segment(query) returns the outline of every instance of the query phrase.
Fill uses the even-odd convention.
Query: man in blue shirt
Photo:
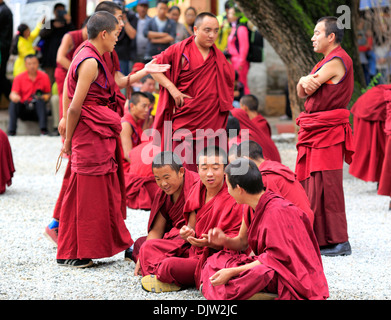
[[[174,43],[176,35],[176,22],[173,20],[167,18],[168,8],[168,1],[160,0],[157,4],[157,15],[148,22],[144,29],[144,34],[149,40],[145,56],[145,60],[151,60],[153,56],[158,54],[168,48],[172,44]]]

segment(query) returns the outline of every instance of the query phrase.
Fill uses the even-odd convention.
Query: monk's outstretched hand
[[[217,228],[212,228],[214,229],[210,229],[207,236],[208,238],[208,242],[213,245],[218,246],[225,246],[226,235],[225,234],[221,229]]]
[[[198,239],[199,238],[192,237],[194,236],[189,236],[187,239],[187,240],[190,244],[195,246],[198,247],[205,247],[209,245],[208,240],[206,235],[203,235],[203,237]]]
[[[144,69],[149,73],[163,73],[170,69],[171,65],[167,64],[158,64],[156,63],[156,59],[154,59],[145,65]]]
[[[184,225],[180,230],[180,235],[183,240],[187,240],[189,236],[195,237],[195,233],[194,229],[191,228],[186,225]]]

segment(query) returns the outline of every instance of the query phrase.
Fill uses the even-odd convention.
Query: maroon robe
[[[281,162],[281,158],[278,150],[275,144],[268,133],[263,130],[254,123],[250,119],[245,111],[237,108],[230,111],[232,115],[239,120],[241,130],[245,129],[249,129],[249,139],[258,143],[262,148],[265,159]],[[241,139],[243,142],[243,136],[241,133]]]
[[[328,285],[323,269],[319,248],[309,220],[306,214],[290,202],[270,191],[266,191],[262,196],[257,206],[253,217],[244,216],[248,230],[248,243],[255,256],[250,256],[230,250],[223,250],[208,258],[201,274],[202,292],[207,299],[220,300],[244,300],[261,291],[279,294],[277,300],[292,300],[305,299],[320,300],[327,299],[329,295]],[[224,285],[212,286],[209,279],[214,274],[221,269],[241,266],[252,262],[258,260],[261,264],[243,272],[231,279]]]
[[[136,122],[132,115],[129,113],[125,113],[121,120],[121,123],[126,122],[131,126],[132,130],[133,131],[131,136],[132,144],[132,148],[133,148],[141,144],[142,142],[141,138],[142,138],[143,131],[142,127],[142,123],[138,122]],[[130,162],[126,160],[123,152],[122,143],[121,146],[121,150],[123,162],[123,166],[124,172],[128,171],[130,166]]]
[[[270,125],[266,119],[260,114],[257,115],[257,116],[250,120],[256,125],[257,129],[258,128],[263,132],[268,134],[271,138],[272,133]]]
[[[391,196],[391,91],[387,90],[384,94],[384,97],[387,102],[387,110],[385,126],[384,130],[387,138],[385,152],[380,180],[379,183],[378,194],[381,195]]]
[[[198,173],[185,169],[183,185],[180,195],[174,204],[172,200],[172,197],[166,194],[163,190],[159,188],[153,200],[147,231],[149,232],[152,228],[154,222],[159,211],[166,220],[166,227],[163,239],[183,242],[178,232],[185,223],[183,212],[184,205],[188,197],[190,191],[192,187],[199,179]],[[139,250],[140,248],[146,240],[146,236],[138,238],[135,242],[132,258],[137,262]],[[157,257],[154,252],[148,252],[146,255]],[[147,248],[143,250],[148,250],[148,246]]]
[[[83,103],[80,118],[72,138],[71,173],[61,206],[58,240],[57,259],[91,259],[110,257],[130,247],[134,243],[125,225],[126,207],[124,208],[118,172],[121,168],[117,162],[118,138],[121,131],[120,117],[116,111],[116,103],[114,85],[114,79],[96,48],[87,41],[85,45],[77,54],[71,64],[68,79],[68,93],[72,101],[78,80],[77,69],[85,59],[94,58],[98,63],[99,72],[96,80],[92,83]]]
[[[159,189],[152,172],[151,165],[154,153],[147,153],[147,156],[151,158],[150,162],[146,161],[145,156],[143,153],[151,147],[152,143],[150,142],[143,142],[130,151],[130,160],[129,169],[124,174],[125,185],[126,203],[127,207],[134,209],[151,210],[152,203]]]
[[[158,105],[153,127],[157,135],[153,139],[155,144],[160,144],[161,151],[178,149],[187,151],[176,152],[181,158],[184,166],[194,171],[198,170],[195,162],[197,150],[202,150],[202,146],[197,148],[197,143],[201,143],[205,146],[206,136],[210,137],[220,133],[225,135],[225,129],[228,117],[228,111],[232,109],[234,86],[234,72],[222,52],[213,45],[210,49],[208,57],[204,60],[195,44],[194,35],[187,39],[171,46],[157,56],[157,63],[170,64],[171,68],[165,74],[172,83],[183,93],[189,95],[193,99],[185,99],[182,107],[175,108],[175,103],[168,90],[161,86],[160,89]],[[166,127],[164,121],[172,121],[172,128]],[[207,132],[198,131],[199,135],[197,137],[197,130],[213,130],[209,136]],[[227,151],[227,138],[223,146]]]
[[[63,94],[63,88],[68,70],[64,68],[61,64],[57,63],[56,69],[54,74],[57,85],[59,98],[59,112],[60,120],[63,116],[63,104],[62,100]],[[74,53],[76,50],[83,42],[84,41],[82,33],[82,29],[71,31],[67,34],[69,34],[72,40],[73,44],[73,48],[67,53],[66,57],[71,61],[72,61]]]
[[[191,246],[188,242],[184,241],[177,243],[172,241],[159,239],[146,241],[141,249],[139,257],[140,261],[140,265],[143,276],[150,274],[156,275],[159,280],[168,283],[174,283],[180,287],[199,285],[200,276],[202,267],[207,257],[216,252],[216,251],[207,247],[202,248]],[[199,180],[193,187],[190,192],[184,208],[184,217],[187,224],[189,215],[193,211],[197,212],[195,230],[196,238],[201,238],[202,234],[207,234],[210,229],[217,227],[221,229],[227,234],[233,237],[237,235],[239,231],[243,213],[249,211],[249,207],[245,205],[238,205],[234,199],[229,195],[227,187],[225,183],[217,195],[206,203],[205,202],[206,187]],[[151,249],[155,253],[153,257],[144,253],[150,252]],[[150,247],[147,250],[143,247]]]
[[[63,181],[57,201],[54,209],[53,216],[54,219],[59,220],[64,194],[68,185],[69,179],[71,172],[71,161],[68,161],[66,169],[64,174]],[[116,158],[119,168],[118,172],[117,170],[122,196],[122,204],[123,210],[126,210],[126,196],[124,176],[122,165],[122,161],[119,160],[122,159],[120,136],[117,139]],[[113,53],[107,52],[103,55],[103,59],[106,65],[108,71],[115,79],[115,73],[120,69],[118,56],[115,51],[111,52]],[[118,113],[121,118],[124,114],[124,107],[126,99],[125,98],[118,86],[115,82],[112,87],[113,87],[115,91],[115,95],[116,105],[112,104],[112,108]],[[82,49],[89,40],[82,42],[74,52],[73,57]]]
[[[5,132],[0,129],[0,194],[2,194],[6,191],[6,187],[11,185],[13,176],[15,169],[13,161],[12,150],[10,145],[9,140]]]
[[[354,87],[353,63],[351,58],[339,45],[318,63],[311,72],[312,75],[334,58],[341,59],[345,67],[345,75],[336,85],[329,81],[325,83],[305,100],[305,112],[302,112],[296,120],[297,125],[301,127],[298,133],[296,171],[297,179],[302,183],[314,212],[314,230],[320,246],[331,245],[348,241],[347,225],[343,187],[343,161],[351,163],[353,152],[353,137],[349,119],[350,113],[347,107],[350,101]]]
[[[378,85],[360,96],[352,107],[351,112],[353,115],[354,147],[355,153],[353,156],[349,169],[350,174],[364,181],[379,182],[384,158],[386,139],[384,129],[386,117],[386,106],[387,102],[384,95],[385,91],[391,91],[391,85]]]
[[[266,190],[272,191],[277,194],[290,201],[295,205],[306,213],[312,225],[314,220],[314,214],[312,210],[306,193],[303,187],[297,179],[295,174],[286,166],[278,162],[269,160],[265,160],[259,167],[261,173],[264,186]]]

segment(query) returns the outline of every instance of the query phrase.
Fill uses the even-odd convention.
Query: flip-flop
[[[157,279],[155,275],[146,275],[148,276],[144,276],[141,280],[141,283],[144,290],[155,293],[167,292],[178,291],[182,288],[172,283],[164,283]]]

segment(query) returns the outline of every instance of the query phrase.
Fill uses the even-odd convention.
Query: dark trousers
[[[9,49],[7,50],[3,49],[2,51],[1,49],[1,56],[0,77],[0,99],[3,93],[8,100],[11,90],[12,85],[10,80],[7,79],[6,74],[6,70],[7,64],[9,57]]]
[[[38,120],[40,129],[46,131],[47,129],[47,119],[46,102],[38,98],[33,104],[33,108],[31,109],[24,103],[15,103],[11,101],[9,105],[9,122],[8,133],[16,133],[17,125],[17,119],[19,118],[22,120]]]

